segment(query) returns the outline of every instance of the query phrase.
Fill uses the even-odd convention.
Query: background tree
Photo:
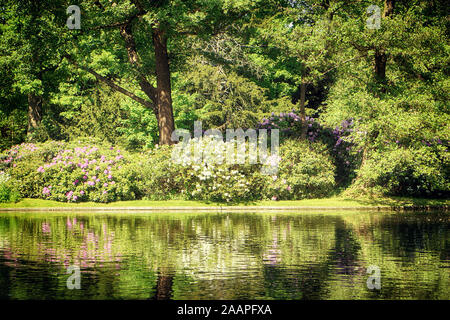
[[[61,62],[61,31],[65,23],[65,8],[62,1],[48,1],[44,0],[32,1],[27,0],[15,1],[4,1],[0,4],[1,11],[0,34],[0,50],[2,58],[0,63],[9,81],[7,85],[11,94],[5,95],[25,95],[27,100],[27,108],[28,120],[27,131],[29,136],[39,127],[45,111],[48,107],[48,95],[56,89],[60,78],[55,72]],[[20,109],[17,105],[9,109]]]
[[[171,1],[141,2],[136,0],[119,4],[114,2],[110,3],[100,1],[94,3],[87,1],[82,3],[84,21],[88,21],[74,44],[73,50],[67,57],[72,63],[90,73],[113,89],[124,94],[145,106],[152,109],[158,121],[159,135],[159,143],[164,144],[171,144],[170,136],[174,128],[172,101],[171,73],[181,65],[185,57],[189,55],[189,37],[201,36],[205,37],[216,34],[230,23],[243,16],[251,8],[246,8],[250,1],[242,1],[237,3],[226,1]],[[85,57],[95,53],[95,49],[100,47],[112,49],[113,55],[118,57],[122,62],[126,51],[128,63],[122,67],[127,81],[138,85],[139,91],[145,94],[146,98],[139,96],[134,89],[125,88],[86,65],[86,61],[80,64],[75,57]]]

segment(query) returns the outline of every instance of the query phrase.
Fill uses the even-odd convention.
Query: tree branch
[[[134,17],[126,24],[120,27],[120,34],[123,39],[125,43],[125,46],[127,50],[129,63],[133,66],[139,67],[140,63],[140,59],[138,54],[136,45],[132,31],[132,24],[131,26],[132,20],[137,17]],[[142,90],[153,102],[155,106],[156,106],[157,94],[156,88],[146,79],[145,75],[140,72],[136,70],[138,74],[139,80],[139,84]],[[155,108],[154,112],[157,112],[156,107]]]
[[[153,103],[139,97],[133,93],[116,84],[108,78],[102,76],[89,67],[79,65],[76,61],[72,59],[70,55],[65,55],[65,58],[72,64],[78,68],[83,70],[95,76],[96,79],[108,85],[112,89],[121,93],[127,96],[146,107],[151,109],[155,112],[157,112],[155,107]]]
[[[361,54],[363,55],[356,56],[349,59],[343,61],[339,64],[334,66],[323,73],[320,75],[322,76],[337,68],[346,63],[356,59],[361,58],[365,56],[365,54]]]
[[[103,25],[90,28],[85,29],[88,31],[95,30],[99,30],[113,28],[120,27],[125,25],[128,24],[128,21],[123,21],[125,22],[119,22],[108,25]]]

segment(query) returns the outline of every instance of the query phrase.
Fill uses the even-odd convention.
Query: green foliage
[[[64,96],[55,96],[54,102],[67,104],[64,112],[61,112],[62,120],[60,124],[64,136],[69,137],[95,137],[106,142],[117,146],[121,146],[127,150],[136,151],[153,147],[157,139],[157,135],[158,129],[155,116],[152,111],[135,102],[127,100],[119,93],[114,91],[107,87],[102,86],[96,90],[93,90],[91,95],[83,98],[74,104],[72,99],[68,99],[71,95],[69,88],[63,87],[64,92]]]
[[[62,201],[83,201],[106,202],[118,200],[132,200],[136,198],[137,189],[134,182],[137,172],[131,172],[124,167],[130,162],[130,156],[122,151],[114,148],[96,144],[95,146],[90,144],[84,145],[76,144],[79,146],[60,149],[51,162],[41,167],[40,176],[43,196],[48,199]]]
[[[13,109],[9,114],[0,109],[0,150],[7,149],[16,144],[20,143],[25,140],[26,136],[27,120],[27,116],[25,111],[18,109]]]
[[[450,192],[450,159],[448,153],[443,146],[439,146],[432,150],[427,145],[419,149],[413,149],[397,148],[389,151],[379,152],[375,154],[363,165],[359,171],[359,177],[353,187],[354,191],[373,192],[377,192],[383,194],[409,196],[447,196]]]
[[[367,7],[374,3],[383,10],[384,1],[304,1],[204,0],[141,2],[142,8],[135,2],[80,1],[78,5],[82,8],[82,32],[66,28],[68,1],[6,1],[0,8],[0,151],[25,141],[71,140],[93,136],[103,143],[134,152],[127,155],[127,166],[118,170],[121,181],[108,196],[92,191],[94,201],[111,201],[117,198],[134,198],[165,199],[177,197],[231,201],[275,196],[279,198],[301,198],[328,194],[335,186],[327,174],[334,169],[336,181],[340,187],[350,184],[358,167],[362,165],[354,182],[354,189],[392,194],[425,195],[445,195],[448,190],[448,142],[450,138],[448,98],[450,60],[448,41],[449,27],[445,5],[432,1],[395,2],[393,14],[382,18],[379,30],[366,28]],[[158,137],[158,126],[154,111],[100,83],[93,75],[71,64],[64,56],[68,54],[81,66],[90,68],[132,94],[151,102],[153,96],[143,89],[142,81],[156,88],[155,57],[150,28],[158,28],[167,32],[175,126],[193,131],[194,120],[203,120],[203,128],[254,128],[265,116],[266,126],[276,124],[282,131],[282,138],[301,135],[301,124],[292,117],[289,121],[269,114],[298,109],[299,84],[306,84],[306,115],[316,120],[308,130],[308,139],[327,143],[327,152],[322,150],[322,145],[308,146],[299,142],[302,148],[316,150],[303,154],[293,142],[286,142],[293,150],[284,154],[296,166],[282,169],[275,183],[252,173],[254,166],[221,167],[232,183],[225,183],[225,176],[214,171],[216,182],[199,180],[200,171],[174,166],[169,159],[170,149],[154,148]],[[42,178],[36,169],[52,162],[62,146],[53,142],[15,147],[3,154],[0,170],[7,168],[17,189],[23,196],[42,197]],[[42,118],[40,126],[27,132],[27,98],[31,93],[42,99]],[[128,50],[118,28],[110,27],[137,15],[130,26],[139,61],[130,63]],[[64,173],[49,171],[53,173],[52,188],[61,179],[62,187],[55,193],[59,195],[72,191],[68,180],[77,179],[77,172]],[[385,53],[386,63],[385,78],[374,72],[375,58]],[[333,132],[350,119],[352,124],[336,143]],[[317,178],[318,159],[323,159],[323,178]],[[332,156],[335,169],[329,168],[328,153]],[[283,180],[293,183],[288,193]],[[266,184],[270,192],[261,191],[260,183]],[[65,146],[73,151],[77,145],[70,143]],[[250,182],[250,188],[238,186]]]
[[[10,175],[9,174],[4,172],[5,171],[0,171],[0,203],[9,202],[18,202],[20,199],[20,195],[18,191],[14,188],[12,184]]]
[[[235,143],[219,141],[209,138],[205,138],[199,139],[195,138],[190,140],[188,145],[179,144],[173,149],[171,159],[167,159],[178,166],[183,185],[182,194],[186,199],[204,200],[220,202],[240,202],[260,199],[263,197],[265,180],[262,174],[260,173],[261,165],[251,163],[249,158],[241,159],[235,158],[236,161],[228,161],[226,157],[232,154],[236,157],[236,151],[227,154],[228,148],[234,147]],[[248,145],[246,144],[246,149],[248,153]],[[201,158],[197,159],[198,154]]]
[[[280,148],[281,159],[279,169],[279,174],[270,178],[273,181],[266,184],[268,197],[278,200],[285,200],[311,198],[319,198],[328,196],[332,194],[336,185],[334,175],[336,169],[329,154],[326,149],[325,145],[317,142],[313,144],[307,141],[291,140],[287,140]]]
[[[181,192],[184,188],[184,184],[182,179],[181,168],[172,161],[172,152],[173,148],[169,146],[158,146],[153,149],[134,157],[133,164],[130,165],[134,167],[127,166],[127,169],[138,172],[137,183],[138,187],[143,198],[151,200],[166,200],[181,197]]]
[[[235,165],[227,165],[226,163],[219,165],[209,165],[204,163],[197,165],[186,167],[183,172],[183,176],[186,189],[186,193],[187,199],[205,200],[219,202],[242,202],[261,199],[263,195],[265,178],[259,173],[259,166],[247,164]]]
[[[81,139],[70,143],[48,141],[41,144],[24,144],[16,146],[6,152],[4,156],[3,166],[7,166],[7,172],[14,178],[15,186],[23,197],[28,197],[73,202],[83,201],[106,202],[118,200],[135,200],[139,193],[136,182],[139,175],[138,171],[133,171],[127,168],[132,158],[128,153],[101,143],[97,140]]]
[[[65,143],[60,142],[49,141],[42,144],[25,143],[20,145],[17,145],[6,151],[1,155],[0,170],[4,170],[12,176],[14,185],[23,197],[29,197],[36,198],[40,196],[42,188],[42,182],[37,169],[38,168],[55,156]]]
[[[185,125],[186,120],[202,120],[205,128],[251,128],[255,126],[263,113],[269,111],[269,103],[262,88],[250,81],[232,71],[227,70],[221,66],[213,65],[201,60],[191,62],[193,63],[190,71],[184,73],[177,84],[177,92],[179,92],[175,101],[175,111],[180,110],[179,117],[187,118],[178,120],[181,128],[191,129]]]

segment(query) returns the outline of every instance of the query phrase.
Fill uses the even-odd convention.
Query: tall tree
[[[383,48],[376,47],[375,52],[375,72],[377,79],[382,85],[381,91],[385,93],[386,68],[387,54]],[[395,0],[385,0],[384,4],[384,8],[382,18],[385,19],[393,14],[394,8]]]
[[[359,4],[354,11],[349,12],[342,32],[344,43],[354,48],[348,50],[353,55],[363,55],[364,59],[351,61],[346,67],[339,70],[336,82],[330,91],[327,101],[327,108],[322,118],[330,125],[337,126],[344,120],[354,118],[354,126],[350,138],[357,148],[363,154],[361,168],[373,165],[372,159],[385,159],[391,154],[409,153],[412,158],[417,157],[415,168],[420,168],[419,159],[428,157],[429,165],[421,174],[435,170],[439,172],[446,162],[445,142],[449,136],[448,124],[449,119],[448,106],[448,80],[448,64],[449,58],[447,42],[445,15],[435,4],[425,1],[395,1],[376,2],[383,11],[379,29],[369,29],[366,25],[368,2]],[[360,169],[358,177],[359,179],[370,171]],[[407,161],[404,155],[401,160]],[[395,163],[388,163],[393,167]]]
[[[248,49],[259,48],[257,62],[269,71],[272,84],[283,83],[284,88],[283,93],[291,96],[294,104],[288,107],[299,109],[302,123],[303,123],[301,137],[305,140],[307,131],[306,122],[308,97],[307,92],[314,92],[313,88],[322,86],[322,91],[324,83],[329,82],[331,74],[340,66],[360,56],[346,56],[346,50],[338,46],[340,39],[338,30],[339,24],[335,22],[335,15],[342,14],[347,7],[346,3],[339,1],[279,1],[279,9],[256,20],[253,25],[252,44]]]
[[[22,0],[20,1],[3,1],[0,5],[1,9],[0,40],[0,51],[2,55],[0,63],[13,74],[12,90],[16,90],[27,97],[28,127],[28,134],[39,127],[43,114],[44,105],[49,93],[56,88],[58,81],[52,74],[58,68],[60,61],[61,30],[64,23],[65,8],[62,1],[33,0]]]
[[[182,66],[184,58],[190,53],[189,38],[194,37],[207,37],[218,33],[226,28],[231,22],[244,16],[251,7],[246,7],[252,1],[243,1],[236,3],[228,1],[183,1],[179,0],[146,2],[138,0],[133,0],[121,3],[102,1],[95,2],[85,1],[81,2],[83,24],[73,48],[66,56],[72,63],[90,73],[113,89],[124,94],[145,106],[152,109],[158,121],[160,144],[171,144],[171,134],[175,128],[174,123],[172,103],[171,72]],[[131,86],[127,88],[110,78],[115,75],[105,76],[88,66],[86,62],[80,62],[80,57],[89,57],[100,49],[109,50],[122,60],[123,52],[127,52],[127,66],[123,65],[124,76],[121,80],[126,80]],[[142,99],[141,92],[147,97]],[[120,36],[121,42],[116,37]]]

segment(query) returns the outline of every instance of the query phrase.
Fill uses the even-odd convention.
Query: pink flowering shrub
[[[40,173],[36,170],[50,159],[55,156],[65,143],[61,142],[49,141],[49,142],[37,144],[29,143],[25,143],[14,146],[10,149],[3,152],[0,156],[0,171],[4,171],[9,173],[13,179],[12,183],[18,191],[22,197],[31,197],[36,198],[40,197],[42,189]]]
[[[135,183],[137,172],[133,175],[126,168],[130,162],[131,157],[119,149],[103,145],[102,144],[81,143],[48,142],[34,145],[26,144],[16,146],[7,152],[8,172],[16,179],[19,190],[24,197],[29,197],[71,202],[89,201],[100,202],[108,202],[118,200],[128,200],[135,199],[138,192]]]
[[[83,146],[64,149],[60,150],[50,161],[37,169],[40,174],[41,178],[45,183],[42,192],[42,196],[47,199],[72,202],[84,201],[105,202],[120,200],[131,200],[136,198],[136,191],[134,185],[134,179],[127,178],[125,167],[130,163],[129,156],[126,158],[121,150],[114,148],[104,148],[93,145],[83,145]]]

